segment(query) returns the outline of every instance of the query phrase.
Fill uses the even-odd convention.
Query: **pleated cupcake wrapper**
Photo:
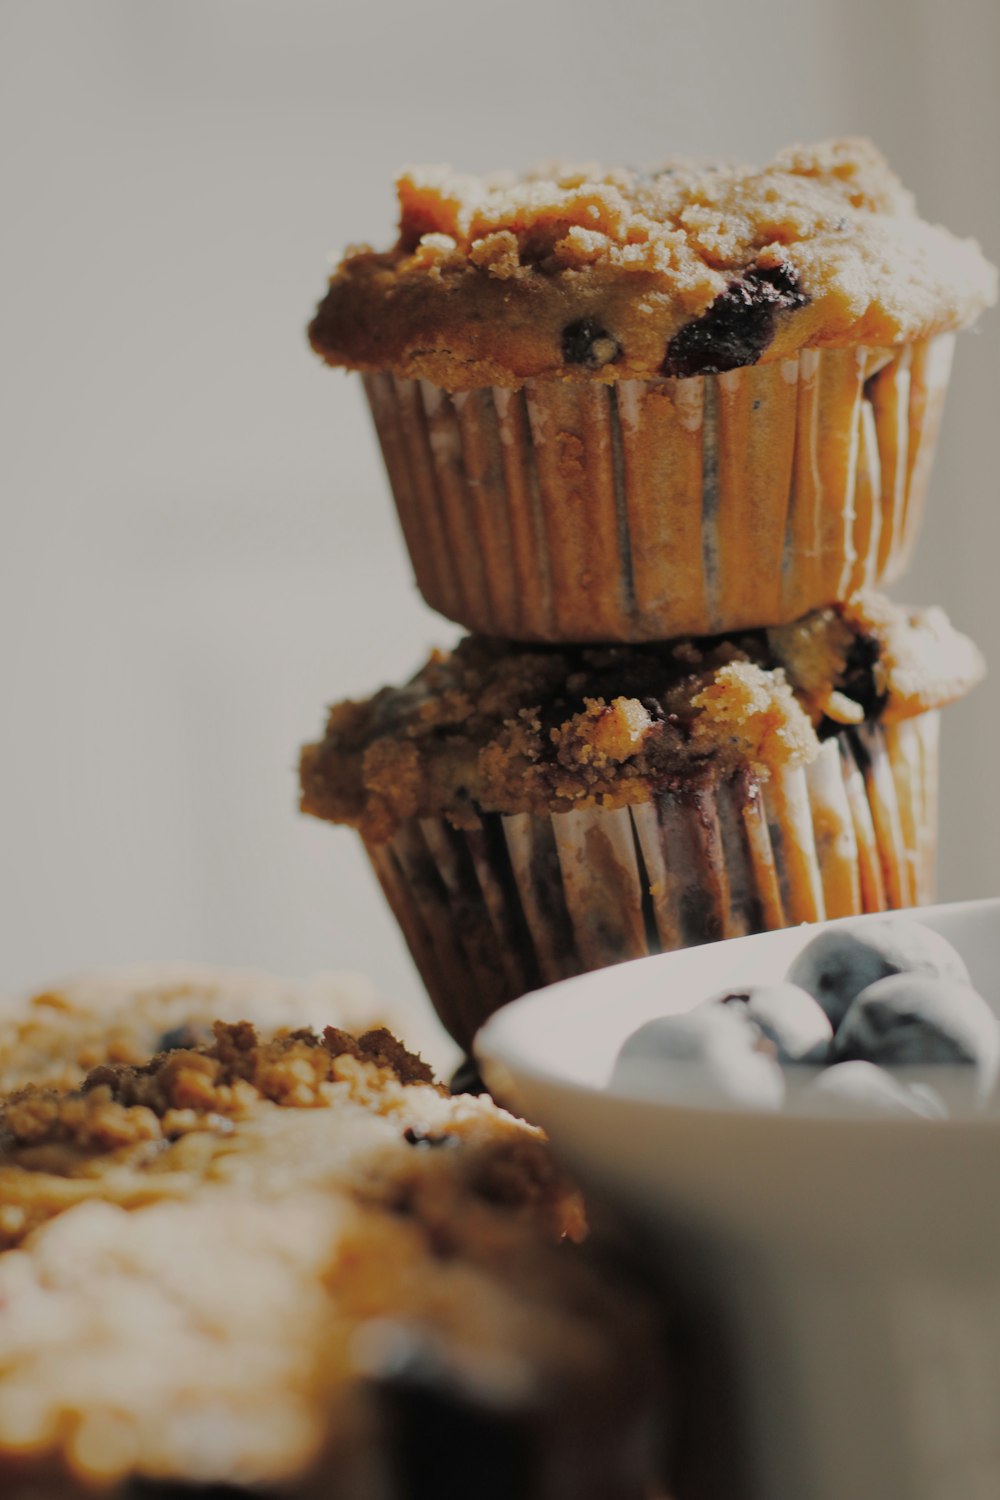
[[[582,809],[547,816],[482,814],[478,828],[458,830],[438,817],[409,821],[387,842],[366,848],[440,1017],[455,1039],[467,1049],[476,1030],[498,1006],[543,984],[643,955],[810,921],[921,904],[933,898],[939,715],[934,711],[896,725],[844,731],[826,741],[812,765],[779,771],[766,780],[744,771],[716,785],[670,792],[618,810]]]
[[[807,350],[783,361],[707,377],[617,382],[530,381],[516,391],[498,387],[459,393],[382,373],[364,378],[418,587],[432,608],[474,630],[515,639],[547,641],[636,641],[784,623],[875,584],[892,582],[905,568],[917,530],[951,362],[953,334],[894,349]]]

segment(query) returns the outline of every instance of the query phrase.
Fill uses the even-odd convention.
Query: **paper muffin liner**
[[[637,641],[785,623],[867,587],[890,583],[904,571],[917,531],[951,363],[954,335],[946,334],[895,349],[804,350],[789,359],[712,376],[612,383],[548,380],[455,393],[383,372],[365,376],[366,388],[418,586],[430,606],[472,630],[523,641]]]
[[[865,725],[828,738],[812,765],[776,771],[765,779],[745,770],[715,785],[697,784],[616,810],[590,808],[543,816],[483,814],[476,828],[457,830],[444,818],[409,819],[387,843],[366,843],[367,851],[441,1020],[463,1048],[493,1011],[525,992],[582,972],[653,953],[826,918],[925,904],[933,898],[939,718],[936,710],[892,726]]]

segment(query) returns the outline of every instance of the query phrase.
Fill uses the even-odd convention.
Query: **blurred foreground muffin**
[[[358,975],[332,974],[294,981],[258,971],[185,963],[146,963],[81,974],[34,993],[28,999],[0,997],[0,1095],[31,1083],[64,1091],[78,1088],[92,1068],[102,1064],[141,1065],[161,1051],[211,1042],[213,1021],[250,1021],[265,1038],[303,1026],[319,1031],[332,1024],[355,1034],[384,1023],[398,1029],[402,1020],[377,994],[368,980]]]
[[[301,761],[302,808],[309,814],[357,827],[441,1019],[462,1047],[497,1006],[544,983],[648,953],[809,921],[924,903],[932,896],[936,822],[938,708],[963,695],[983,674],[979,651],[936,610],[911,610],[868,595],[768,631],[637,646],[531,648],[469,636],[450,654],[436,653],[407,686],[332,708],[323,740],[304,749]]]
[[[479,179],[440,168],[408,170],[399,180],[400,238],[388,253],[356,248],[339,265],[309,331],[313,347],[329,363],[362,371],[420,591],[433,607],[474,631],[533,641],[640,641],[782,623],[900,575],[914,541],[951,361],[953,337],[995,297],[995,275],[976,245],[920,220],[910,195],[869,142],[845,140],[784,151],[765,169],[674,161],[653,172],[562,166]]]
[[[572,1243],[584,1230],[580,1200],[554,1170],[542,1134],[481,1098],[452,1098],[432,1082],[428,1067],[382,1029],[354,1037],[334,1027],[291,1029],[293,986],[279,998],[249,978],[224,984],[234,1006],[241,986],[256,1023],[215,1021],[176,973],[185,1001],[148,975],[133,1036],[118,1002],[49,992],[0,1023],[0,1052],[8,1087],[0,1102],[0,1491],[7,1500],[151,1500],[248,1495],[299,1500],[412,1500],[416,1497],[635,1500],[647,1496],[662,1391],[648,1305],[621,1290]],[[31,1083],[31,1057],[52,1016],[52,1052],[66,1064],[61,1083]],[[130,1048],[134,1062],[103,1061],[80,1077],[71,1033],[96,1056],[103,1023],[111,1058]],[[138,1062],[157,1012],[169,1050]],[[310,998],[298,1019],[316,1020]]]

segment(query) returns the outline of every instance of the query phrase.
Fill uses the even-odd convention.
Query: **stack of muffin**
[[[995,276],[976,245],[923,222],[886,162],[864,141],[785,151],[765,170],[673,163],[654,173],[569,168],[480,180],[427,169],[400,178],[400,238],[391,252],[353,251],[337,269],[309,332],[326,362],[362,371],[419,590],[433,607],[472,631],[451,654],[436,654],[406,686],[333,708],[322,740],[302,752],[303,810],[358,829],[442,1021],[463,1047],[497,1006],[539,985],[643,954],[799,922],[924,903],[933,889],[939,709],[967,691],[983,673],[978,651],[936,610],[907,610],[873,591],[900,577],[916,540],[956,332],[995,298]]]

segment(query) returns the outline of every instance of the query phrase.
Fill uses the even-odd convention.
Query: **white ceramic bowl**
[[[674,1106],[613,1095],[606,1087],[616,1053],[626,1036],[648,1019],[689,1008],[724,988],[777,979],[818,928],[813,925],[667,954],[581,976],[513,1003],[492,1017],[475,1044],[487,1082],[498,1096],[544,1127],[580,1180],[654,1248],[666,1289],[687,1309],[708,1366],[732,1384],[734,1403],[714,1428],[705,1409],[698,1415],[699,1440],[732,1448],[721,1474],[698,1493],[731,1500],[996,1500],[1000,1493],[1000,1115],[945,1120],[833,1118]],[[964,956],[976,987],[1000,1014],[1000,899],[929,908],[914,915],[946,936]]]

